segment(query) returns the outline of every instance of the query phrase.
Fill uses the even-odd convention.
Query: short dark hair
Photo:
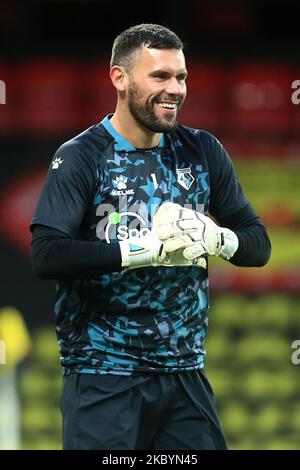
[[[138,50],[146,46],[149,48],[162,49],[179,49],[183,50],[184,46],[183,43],[175,33],[166,27],[155,24],[139,24],[128,29],[119,34],[115,39],[113,45],[110,65],[111,67],[116,65],[123,66],[128,69],[130,67],[133,57]]]

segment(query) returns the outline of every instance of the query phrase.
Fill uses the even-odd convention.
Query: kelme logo
[[[119,175],[121,176],[116,176],[116,178],[112,180],[112,182],[114,186],[114,188],[111,193],[113,196],[117,196],[134,195],[135,192],[134,189],[127,189],[127,184],[128,178],[123,175]]]

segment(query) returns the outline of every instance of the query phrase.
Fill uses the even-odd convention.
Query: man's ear
[[[125,70],[124,67],[120,66],[113,66],[110,70],[110,77],[112,82],[114,86],[118,92],[124,92],[126,88],[127,80],[127,75]]]

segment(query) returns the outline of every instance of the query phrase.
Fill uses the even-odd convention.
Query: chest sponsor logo
[[[112,239],[116,239],[120,241],[128,239],[130,237],[136,237],[137,239],[140,237],[146,236],[150,231],[145,220],[138,214],[134,212],[129,211],[127,212],[111,212],[108,217],[108,222],[106,226],[105,233],[105,242],[110,243]],[[124,217],[127,223],[122,224],[122,218],[124,221]]]
[[[191,168],[181,168],[183,169],[178,169],[176,170],[177,176],[177,181],[184,189],[189,190],[195,180],[194,176],[191,173]]]
[[[127,189],[127,184],[128,178],[123,175],[119,175],[121,176],[116,176],[116,178],[112,180],[112,181],[114,188],[111,193],[114,197],[115,196],[134,195],[135,193],[134,189]]]

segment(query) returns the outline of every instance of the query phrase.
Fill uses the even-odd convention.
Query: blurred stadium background
[[[122,29],[141,22],[159,22],[175,30],[186,41],[189,95],[180,119],[181,123],[209,130],[221,140],[234,160],[241,182],[248,196],[268,227],[273,247],[272,260],[262,269],[240,269],[218,260],[210,262],[211,310],[207,346],[207,372],[214,387],[220,414],[231,449],[299,449],[300,417],[299,366],[292,363],[292,342],[300,338],[300,254],[299,231],[300,209],[300,106],[292,103],[292,82],[300,78],[300,33],[299,22],[300,4],[295,1],[184,1],[161,2],[154,0],[146,6],[130,1],[116,4],[102,0],[45,0],[33,1],[0,0],[0,79],[6,84],[6,104],[0,104],[0,150],[1,154],[0,241],[1,264],[0,279],[0,339],[7,344],[7,364],[0,367],[0,448],[61,449],[61,426],[59,410],[61,381],[58,347],[55,340],[53,306],[55,284],[34,279],[29,261],[30,239],[28,227],[51,156],[61,143],[99,120],[114,109],[115,95],[108,78],[109,57],[112,40]]]

